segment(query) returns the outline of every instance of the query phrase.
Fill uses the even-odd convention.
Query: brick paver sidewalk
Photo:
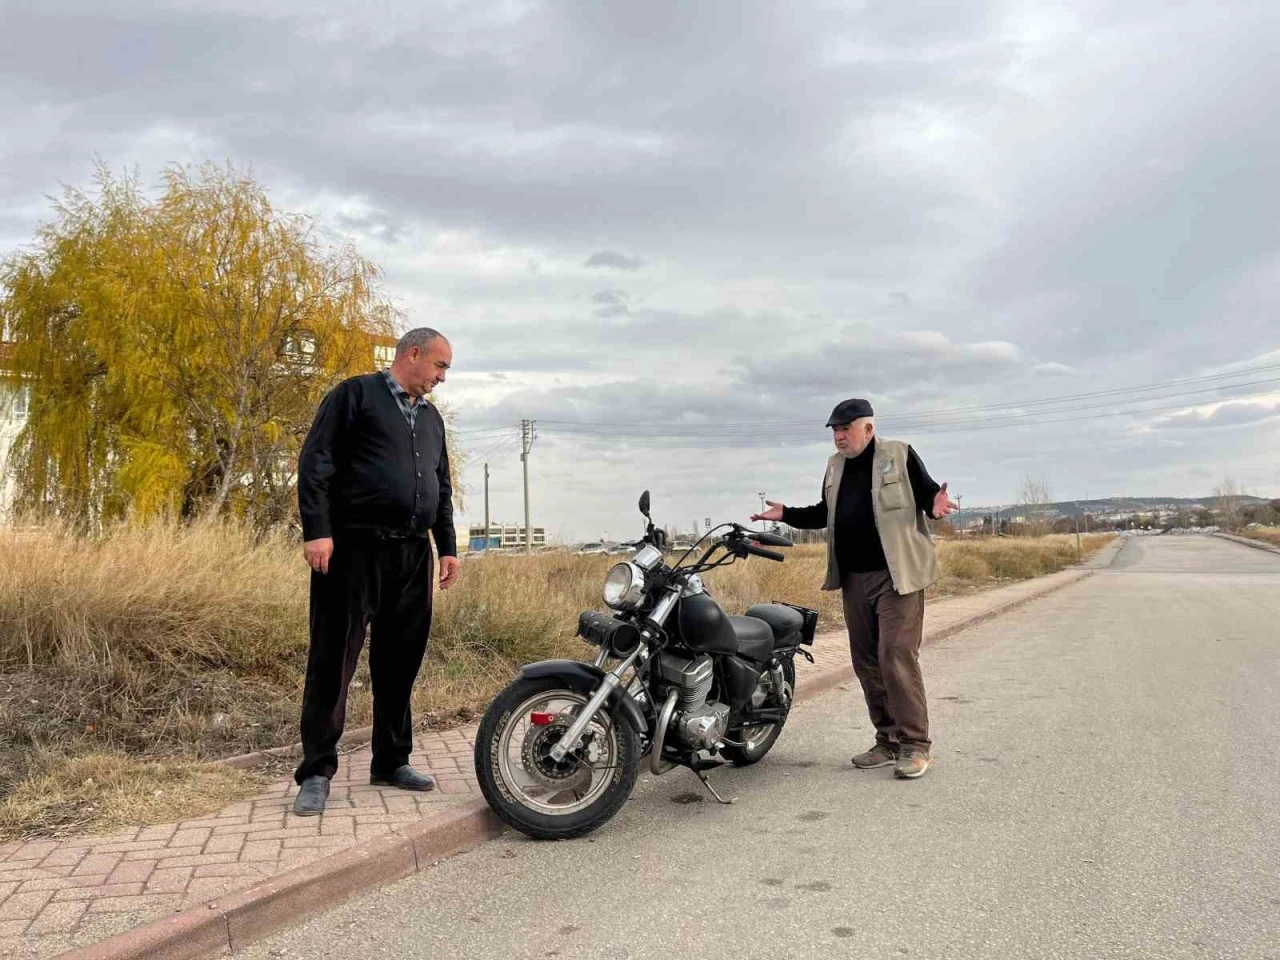
[[[293,780],[282,781],[255,799],[233,805],[216,814],[169,825],[130,829],[110,836],[0,844],[0,958],[44,958],[91,943],[173,912],[191,907],[353,845],[439,813],[443,806],[478,798],[471,757],[475,726],[443,732],[427,732],[416,738],[414,765],[438,778],[438,791],[415,793],[368,785],[369,748],[343,756],[324,816],[300,819],[292,814]]]
[[[413,764],[436,777],[440,788],[432,793],[413,793],[368,785],[370,750],[366,747],[343,756],[324,816],[299,819],[292,814],[293,780],[282,780],[255,799],[230,806],[216,814],[168,825],[131,829],[110,836],[0,844],[0,958],[48,958],[241,889],[362,842],[441,815],[446,810],[480,797],[471,762],[475,725],[449,731],[423,733],[416,740]],[[1079,572],[1065,572],[971,596],[935,602],[926,609],[926,642],[940,638],[957,627],[1079,578]],[[852,675],[845,636],[834,632],[821,635],[813,650],[817,664],[798,663],[801,687]]]

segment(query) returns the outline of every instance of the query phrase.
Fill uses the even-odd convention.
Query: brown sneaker
[[[899,750],[895,765],[894,774],[896,778],[911,779],[918,778],[924,775],[931,763],[931,756],[927,750],[912,746],[904,745]]]
[[[861,769],[871,769],[886,766],[894,763],[897,753],[892,746],[878,741],[871,749],[852,758],[853,765]]]

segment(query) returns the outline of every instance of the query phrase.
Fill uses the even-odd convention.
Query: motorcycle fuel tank
[[[678,624],[681,641],[691,649],[706,653],[735,654],[738,649],[736,635],[731,622],[717,602],[709,595],[704,593],[682,598],[679,603]]]

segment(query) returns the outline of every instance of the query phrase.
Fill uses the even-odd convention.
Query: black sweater
[[[834,537],[837,564],[840,574],[876,572],[888,567],[874,519],[871,489],[871,474],[875,445],[874,437],[865,451],[846,462],[837,496]],[[917,509],[932,517],[933,502],[940,487],[929,475],[916,452],[908,447],[908,475]],[[799,529],[819,529],[827,527],[828,517],[827,507],[824,501],[809,507],[788,507],[784,509],[783,522]]]
[[[432,532],[439,555],[456,556],[456,537],[453,523],[452,494],[443,420],[433,404],[422,403],[411,428],[380,372],[348,379],[334,388],[322,401],[299,457],[298,494],[304,541],[339,535],[344,531],[369,531],[398,536],[425,537]]]

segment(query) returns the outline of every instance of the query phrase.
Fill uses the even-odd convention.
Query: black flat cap
[[[864,399],[854,399],[843,400],[836,406],[827,422],[828,427],[847,424],[859,419],[874,416],[874,412],[869,402]]]

